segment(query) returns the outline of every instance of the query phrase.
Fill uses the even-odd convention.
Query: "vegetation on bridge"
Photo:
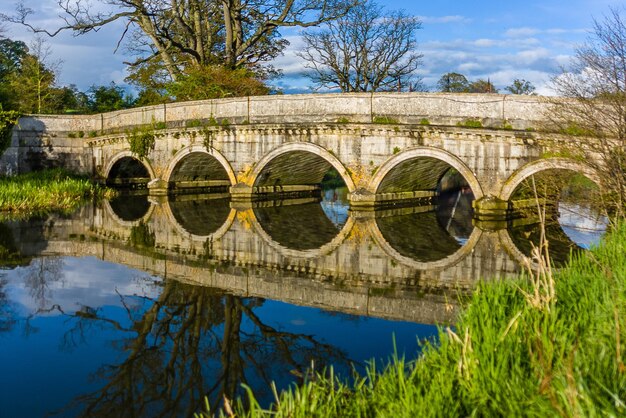
[[[81,204],[86,198],[103,196],[110,197],[114,192],[109,189],[104,189],[84,178],[73,175],[61,169],[50,170],[8,177],[0,177],[0,214],[7,213],[12,217],[17,216],[27,217],[35,213],[40,213],[52,211],[71,211]]]
[[[440,344],[425,343],[424,354],[412,362],[396,356],[382,371],[371,365],[366,376],[356,376],[352,384],[329,371],[309,377],[304,384],[277,395],[275,404],[266,410],[261,408],[249,390],[249,402],[227,403],[222,414],[242,416],[314,417],[343,416],[618,416],[626,415],[626,368],[624,364],[626,332],[626,225],[621,225],[599,247],[588,253],[573,257],[569,265],[552,277],[549,271],[535,279],[524,277],[516,282],[486,282],[481,284],[466,305],[454,331],[448,328],[440,330]]]

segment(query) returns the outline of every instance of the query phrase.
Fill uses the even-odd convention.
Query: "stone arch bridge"
[[[598,176],[580,161],[550,157],[563,139],[554,134],[542,133],[548,102],[538,97],[486,94],[365,93],[361,94],[285,95],[225,99],[167,104],[88,116],[31,116],[22,118],[14,131],[12,145],[2,157],[3,171],[26,171],[42,166],[61,165],[114,184],[145,185],[153,195],[181,189],[203,189],[230,193],[233,200],[255,199],[272,195],[290,195],[315,190],[331,167],[335,168],[348,188],[350,204],[355,207],[371,207],[407,200],[427,200],[437,195],[439,181],[451,168],[463,176],[476,198],[475,206],[478,217],[500,217],[510,206],[509,200],[518,185],[531,175],[547,169],[565,169],[584,173],[593,180]],[[129,137],[148,147],[147,155],[139,156],[131,152]]]

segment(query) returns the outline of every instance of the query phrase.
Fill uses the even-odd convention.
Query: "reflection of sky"
[[[340,189],[331,189],[323,191],[321,205],[322,209],[330,221],[336,226],[341,227],[346,223],[348,218],[349,204],[347,200],[346,189],[345,187]]]
[[[564,233],[576,244],[580,247],[586,249],[598,243],[606,231],[608,224],[608,218],[601,214],[599,210],[590,206],[584,206],[569,202],[559,202],[559,223]]]
[[[51,257],[34,259],[29,266],[3,272],[10,304],[20,305],[13,328],[0,334],[0,416],[43,416],[52,411],[62,411],[61,416],[74,416],[80,412],[75,408],[65,409],[75,397],[97,390],[108,382],[98,377],[97,371],[124,362],[129,353],[124,347],[123,340],[135,338],[139,322],[132,323],[129,312],[136,321],[140,321],[161,293],[160,279],[130,268],[93,258]],[[370,358],[387,359],[393,352],[394,335],[398,352],[413,357],[418,350],[417,339],[432,338],[438,332],[435,326],[333,313],[314,308],[302,307],[276,301],[248,299],[260,321],[283,332],[312,337],[318,344],[327,344],[361,365]],[[263,365],[263,371],[283,389],[292,383],[294,378],[276,354],[277,360]],[[218,357],[202,358],[205,388],[212,387],[221,371],[208,366],[220,363],[218,350]],[[244,318],[241,333],[242,342],[262,339],[256,326]],[[37,313],[44,293],[46,309],[59,305],[66,315]],[[211,344],[213,332],[221,336],[223,325],[219,324],[201,335],[205,344]],[[86,306],[102,319],[95,321],[81,315],[69,315]],[[257,391],[267,390],[268,383],[251,377],[248,383]],[[270,350],[278,349],[270,341],[260,345]],[[350,374],[349,368],[337,367],[347,378]],[[33,292],[33,285],[40,285],[44,292]],[[150,340],[158,338],[151,334]]]
[[[122,306],[120,295],[126,296],[155,297],[160,291],[158,284],[160,279],[127,267],[89,257],[82,258],[64,257],[46,257],[33,260],[29,266],[17,268],[7,272],[7,287],[8,295],[12,302],[21,306],[26,312],[33,313],[40,309],[50,309],[56,305],[66,313],[73,313],[85,306],[93,307],[106,306]]]

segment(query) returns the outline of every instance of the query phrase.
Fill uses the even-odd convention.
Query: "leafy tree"
[[[98,86],[94,85],[88,90],[89,104],[89,109],[94,112],[107,112],[129,108],[133,106],[133,98],[125,92],[123,88],[112,82],[109,86]]]
[[[8,75],[20,70],[22,61],[29,51],[27,45],[21,41],[14,41],[5,37],[4,39],[0,39],[0,81],[4,80]]]
[[[445,92],[464,93],[469,91],[469,83],[467,79],[464,75],[454,72],[443,74],[437,83],[437,87],[441,92]]]
[[[24,55],[14,70],[5,77],[5,88],[9,89],[11,93],[11,97],[6,100],[7,108],[16,110],[26,113],[33,113],[52,112],[52,103],[51,99],[54,92],[55,76],[55,70],[59,64],[54,62],[49,62],[51,51],[42,38],[36,38],[30,46],[30,53]]]
[[[8,79],[10,75],[20,70],[22,60],[28,53],[28,48],[24,42],[18,41],[14,41],[5,37],[4,39],[0,39],[0,104],[6,109],[12,108],[10,101],[14,96],[11,91],[8,84]]]
[[[123,22],[125,29],[121,34],[120,42],[126,37],[128,48],[139,56],[138,60],[128,64],[133,68],[154,59],[160,63],[174,82],[190,68],[211,65],[221,65],[231,68],[245,67],[256,72],[262,72],[267,69],[267,63],[281,53],[288,42],[280,36],[279,29],[286,27],[306,27],[318,25],[345,15],[359,0],[223,0],[219,1],[173,0],[169,2],[146,0],[107,0],[108,11],[102,11],[80,0],[58,0],[58,5],[64,13],[64,24],[52,31],[34,26],[29,22],[29,16],[34,12],[22,3],[18,5],[16,16],[2,16],[6,21],[22,23],[36,32],[44,32],[52,36],[65,31],[71,31],[77,35],[93,32],[115,21]]]
[[[344,17],[328,22],[323,30],[303,35],[305,47],[298,55],[306,61],[306,66],[310,71],[306,74],[318,88],[338,88],[344,92],[407,90],[413,88],[415,82],[419,80],[415,72],[421,64],[422,55],[416,52],[416,33],[421,27],[421,22],[416,18],[399,11],[386,14],[381,7],[371,0],[367,0],[353,8]]]
[[[178,100],[193,100],[243,96],[262,95],[267,94],[271,91],[263,82],[254,77],[253,73],[245,69],[239,69],[233,70],[219,66],[208,66],[190,69],[187,74],[180,77],[175,81],[166,86],[167,92]]]
[[[531,82],[524,79],[515,79],[511,84],[504,89],[512,94],[525,95],[535,95],[535,86]]]
[[[498,93],[498,89],[491,83],[489,79],[485,80],[483,79],[479,79],[470,83],[468,87],[470,93]]]
[[[586,147],[572,147],[568,151],[590,164],[599,172],[603,190],[609,193],[607,201],[610,210],[618,217],[626,217],[626,24],[619,10],[611,9],[609,14],[601,21],[595,20],[592,33],[586,43],[579,47],[570,66],[553,79],[553,87],[558,94],[572,99],[568,101],[553,100],[551,118],[555,126],[565,134],[587,136],[592,143]]]
[[[12,130],[14,126],[18,121],[19,113],[13,110],[8,110],[6,111],[2,109],[2,105],[0,103],[0,157],[9,146],[10,146],[11,142],[11,138]],[[2,243],[0,239],[0,255],[2,255]]]
[[[51,109],[56,113],[88,113],[90,110],[90,104],[88,95],[84,92],[79,91],[75,85],[70,85],[53,89],[51,97]]]

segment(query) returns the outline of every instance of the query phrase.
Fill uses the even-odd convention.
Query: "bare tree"
[[[137,60],[128,64],[136,67],[155,58],[160,59],[173,81],[184,71],[186,66],[221,65],[232,68],[245,67],[252,68],[272,59],[282,52],[287,43],[279,34],[279,28],[315,26],[342,16],[359,0],[221,0],[217,1],[199,0],[105,0],[106,11],[102,11],[83,0],[58,0],[58,5],[62,12],[63,25],[53,30],[34,26],[29,21],[33,11],[21,3],[15,16],[1,15],[4,20],[25,25],[37,33],[44,33],[54,36],[64,31],[71,31],[76,35],[97,31],[112,22],[123,21],[126,29],[119,36],[118,47],[128,34],[132,43],[131,48],[141,55]]]
[[[552,80],[556,93],[572,99],[568,101],[558,100],[553,101],[551,116],[552,121],[562,133],[589,138],[589,145],[568,150],[590,164],[601,174],[602,188],[610,194],[607,202],[618,217],[625,217],[626,201],[626,26],[619,10],[611,9],[609,14],[601,21],[595,20],[592,33],[586,43],[577,49],[575,57],[570,67]]]
[[[422,54],[417,53],[416,33],[422,26],[418,18],[407,15],[401,11],[385,14],[382,8],[373,1],[369,0],[351,9],[344,17],[328,22],[325,28],[317,32],[303,34],[305,48],[297,54],[306,61],[307,75],[319,88],[339,89],[344,92],[384,91],[416,89],[420,84],[415,72],[421,64]]]

